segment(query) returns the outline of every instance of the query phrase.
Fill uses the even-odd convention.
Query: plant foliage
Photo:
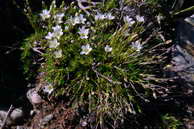
[[[152,93],[149,87],[145,88],[150,82],[144,78],[151,73],[145,67],[145,62],[152,61],[153,57],[155,57],[145,53],[151,48],[138,36],[145,31],[145,21],[144,17],[138,15],[134,16],[127,15],[121,11],[115,9],[119,8],[119,3],[115,0],[109,0],[103,3],[88,2],[86,7],[78,0],[77,3],[72,3],[68,6],[64,3],[57,7],[54,0],[50,7],[44,8],[40,14],[35,16],[37,24],[36,33],[30,37],[26,39],[23,45],[23,53],[22,58],[27,66],[25,71],[29,72],[32,61],[25,61],[32,58],[31,53],[37,53],[42,60],[40,69],[39,70],[44,73],[44,79],[51,85],[52,95],[59,96],[64,96],[68,98],[71,106],[76,108],[82,105],[87,105],[87,110],[88,114],[95,113],[96,118],[95,120],[96,126],[100,125],[102,129],[106,118],[116,121],[121,121],[127,113],[135,114],[142,111],[137,101],[142,100],[147,103]]]

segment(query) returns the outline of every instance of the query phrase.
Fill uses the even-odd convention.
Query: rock
[[[42,103],[42,98],[41,97],[37,92],[35,88],[31,89],[27,92],[27,97],[33,106],[38,104]]]
[[[173,66],[171,70],[179,77],[181,85],[188,86],[193,88],[194,84],[194,26],[183,19],[180,19],[177,23],[177,43],[173,46],[172,53],[172,62]],[[189,19],[194,19],[194,18],[190,17]],[[192,22],[192,20],[189,21]],[[187,17],[186,19],[188,19]]]
[[[4,122],[0,120],[0,129],[2,127],[3,123]]]
[[[24,112],[19,108],[15,108],[11,113],[10,115],[10,119],[15,122],[20,121],[24,116]]]
[[[12,111],[11,111],[10,115],[8,117],[7,116],[7,111],[0,111],[0,127],[1,127],[5,119],[7,118],[6,122],[7,127],[8,126],[13,124],[17,124],[18,122],[22,122],[21,121],[24,116],[24,115],[23,111],[19,108],[16,108]]]
[[[82,121],[81,124],[82,127],[86,127],[88,123],[86,122],[88,121]]]
[[[173,3],[173,7],[172,8],[177,11],[180,10],[183,5],[185,0],[177,0]]]
[[[0,127],[1,127],[7,115],[7,112],[5,111],[0,111]],[[10,125],[14,123],[15,122],[11,120],[9,116],[6,121],[6,125]]]
[[[0,120],[2,120],[3,121],[7,114],[7,112],[5,111],[0,111]]]
[[[41,111],[37,109],[34,109],[30,111],[30,116],[33,116],[40,113]]]
[[[16,129],[35,129],[33,127],[29,127],[21,126],[16,126]]]
[[[194,120],[190,120],[186,122],[185,123],[186,129],[194,129]]]
[[[3,111],[0,111],[0,127],[2,127],[4,119],[6,118],[7,112]]]
[[[40,125],[43,129],[44,127],[44,126],[48,124],[50,120],[51,121],[52,120],[54,116],[52,115],[54,114],[50,114],[46,116],[40,121]]]
[[[17,126],[16,129],[29,129],[22,126]]]

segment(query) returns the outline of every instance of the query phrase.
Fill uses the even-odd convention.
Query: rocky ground
[[[162,113],[167,112],[172,113],[179,118],[182,123],[180,129],[194,129],[194,101],[193,103],[194,96],[193,92],[194,78],[194,25],[194,18],[188,16],[186,21],[184,17],[176,22],[176,29],[174,32],[177,34],[176,39],[171,39],[176,41],[176,43],[170,47],[168,51],[170,58],[170,62],[169,67],[166,67],[168,74],[166,75],[176,80],[172,85],[172,89],[169,94],[166,98],[166,103],[163,98],[163,100],[158,99],[149,105],[144,105],[148,107],[144,112],[144,117],[140,116],[133,118],[129,118],[129,121],[121,128],[126,129],[157,129],[157,124],[152,124],[152,118],[148,118],[155,113]],[[78,111],[73,110],[67,106],[67,102],[64,100],[59,102],[60,98],[53,98],[44,94],[41,89],[42,85],[47,85],[42,78],[43,73],[39,73],[37,77],[34,82],[28,83],[28,87],[24,89],[24,86],[20,87],[21,91],[16,91],[19,94],[13,94],[15,91],[12,87],[10,91],[9,88],[5,88],[4,92],[14,95],[11,97],[5,98],[6,95],[3,95],[0,99],[2,103],[0,106],[0,127],[7,129],[72,129],[84,129],[88,128],[88,123],[91,119],[85,118],[87,119],[80,118]],[[130,122],[131,119],[136,119],[138,123]],[[3,53],[7,52],[7,49],[0,52]],[[0,85],[5,85],[5,83],[0,82]],[[1,65],[5,67],[4,63]],[[8,85],[15,85],[12,83]],[[24,84],[26,87],[27,83]],[[142,123],[139,121],[144,121]]]

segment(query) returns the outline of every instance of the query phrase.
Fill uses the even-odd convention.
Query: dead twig
[[[136,89],[132,83],[133,82],[127,82],[129,83],[131,87],[137,95],[139,97],[146,102],[149,102],[149,100],[143,97]],[[127,85],[128,84],[124,83],[124,86],[127,87]]]
[[[116,84],[119,85],[123,83],[118,81],[113,81],[113,80],[109,78],[111,77],[106,77],[106,76],[100,73],[96,70],[94,69],[96,68],[92,67],[92,70],[99,76],[105,79],[109,82],[113,84]]]
[[[6,122],[13,109],[13,105],[11,105],[4,120],[2,125],[1,129],[4,129],[6,124]]]
[[[77,0],[78,5],[80,9],[84,11],[87,15],[91,15],[90,14],[87,10],[93,7],[96,7],[94,6],[98,3],[97,2],[93,2],[86,0]],[[85,7],[85,5],[84,7],[82,3],[87,3],[91,5]]]
[[[37,49],[39,48],[32,48],[32,50],[42,55],[45,54],[43,53],[39,50]]]

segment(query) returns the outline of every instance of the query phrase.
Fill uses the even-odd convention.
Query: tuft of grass
[[[155,60],[155,56],[148,53],[148,51],[152,49],[153,45],[145,44],[148,42],[141,39],[140,34],[146,31],[144,22],[139,22],[133,17],[135,23],[131,26],[121,19],[124,17],[121,11],[119,16],[114,16],[113,10],[119,7],[117,0],[108,0],[104,3],[101,3],[102,6],[90,7],[87,11],[74,3],[73,3],[68,7],[64,4],[56,8],[54,0],[49,9],[49,18],[45,20],[41,19],[40,15],[32,16],[38,19],[38,25],[34,25],[33,18],[29,18],[35,30],[35,34],[27,38],[23,44],[23,50],[22,59],[24,63],[24,71],[28,73],[33,70],[31,66],[35,61],[37,64],[37,60],[34,60],[34,54],[35,52],[39,59],[42,58],[41,66],[38,71],[44,72],[44,79],[53,86],[54,92],[51,94],[56,97],[61,96],[68,98],[70,106],[76,109],[83,105],[86,107],[87,114],[95,114],[95,122],[96,128],[99,127],[103,128],[107,119],[114,121],[113,123],[122,121],[127,113],[136,114],[141,112],[139,101],[147,103],[152,95],[152,90],[146,86],[153,82],[145,79],[150,76],[152,66],[144,65]],[[46,36],[53,31],[53,27],[57,25],[60,26],[63,34],[58,38],[54,37],[60,44],[56,47],[50,47],[51,40],[47,39]],[[84,26],[89,29],[88,38],[82,39],[79,33],[81,26]],[[82,14],[88,23],[71,24],[75,21],[69,21]],[[105,14],[109,13],[115,17],[111,20],[106,18],[97,20],[94,17],[99,13]],[[83,47],[89,44],[92,49],[88,54],[81,54]],[[58,13],[64,13],[61,24],[57,23],[55,18]],[[140,50],[133,46],[135,42],[139,43],[142,47]],[[55,53],[61,50],[61,57],[56,57]],[[104,48],[108,45],[112,50],[107,52]]]
[[[40,33],[36,33],[34,34],[33,34],[29,37],[24,40],[22,44],[21,48],[23,51],[21,55],[21,61],[22,61],[24,65],[23,66],[24,75],[25,75],[27,80],[29,80],[35,77],[36,75],[34,71],[32,71],[36,69],[33,69],[34,65],[34,62],[33,64],[35,56],[33,52],[33,44],[36,40],[37,38],[38,40],[41,34]]]

